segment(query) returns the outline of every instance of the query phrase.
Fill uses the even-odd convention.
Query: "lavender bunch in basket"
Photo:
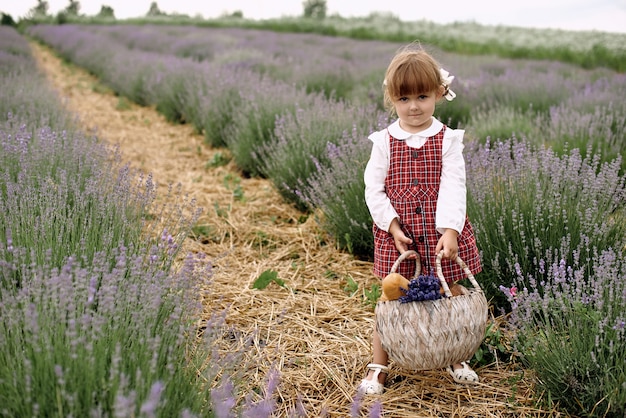
[[[402,303],[406,303],[416,301],[436,300],[441,298],[440,287],[440,280],[431,272],[429,275],[421,274],[416,278],[411,279],[409,282],[408,289],[402,289],[405,291],[405,295],[400,297],[399,300]]]

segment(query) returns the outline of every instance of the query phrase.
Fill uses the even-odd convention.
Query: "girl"
[[[400,50],[389,64],[383,85],[385,106],[391,113],[397,115],[397,120],[385,129],[371,134],[369,138],[373,143],[370,159],[365,170],[365,199],[374,223],[374,274],[382,279],[389,274],[393,264],[401,253],[413,248],[419,255],[423,271],[428,273],[435,268],[436,254],[443,250],[442,270],[447,281],[452,283],[464,278],[464,273],[455,261],[459,255],[474,275],[481,271],[480,258],[472,228],[466,214],[465,164],[462,152],[464,131],[451,129],[433,117],[436,103],[444,97],[451,101],[456,95],[448,88],[453,78],[424,50],[412,44]],[[368,394],[382,394],[387,371],[388,358],[374,327],[373,336],[373,363],[368,365],[368,375],[361,381],[360,390]],[[448,371],[457,383],[478,383],[478,377],[466,362],[448,366]],[[415,275],[415,261],[407,259],[398,266],[397,272],[408,278]]]

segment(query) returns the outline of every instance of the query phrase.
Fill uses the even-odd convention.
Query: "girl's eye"
[[[402,102],[404,102],[408,100],[408,98],[406,97],[400,97],[398,100]]]

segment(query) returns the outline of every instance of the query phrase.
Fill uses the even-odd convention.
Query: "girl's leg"
[[[359,391],[367,395],[371,394],[376,395],[382,394],[384,390],[384,384],[388,368],[387,367],[388,358],[387,353],[383,350],[380,339],[375,327],[374,326],[373,335],[373,340],[372,344],[373,348],[373,363],[368,364],[368,374],[361,382],[359,386]]]
[[[388,355],[384,350],[381,343],[380,338],[378,334],[375,326],[374,325],[372,346],[373,354],[373,363],[382,365],[387,367],[388,361]],[[386,373],[381,372],[378,377],[379,383],[384,384],[386,377]],[[367,375],[366,380],[371,380],[375,371],[369,370]]]

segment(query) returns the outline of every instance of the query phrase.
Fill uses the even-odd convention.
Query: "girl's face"
[[[393,104],[396,112],[400,120],[400,125],[402,129],[410,133],[417,133],[430,127],[432,123],[432,119],[437,101],[442,98],[442,92],[438,90],[429,93],[413,94],[400,97],[394,100]]]

